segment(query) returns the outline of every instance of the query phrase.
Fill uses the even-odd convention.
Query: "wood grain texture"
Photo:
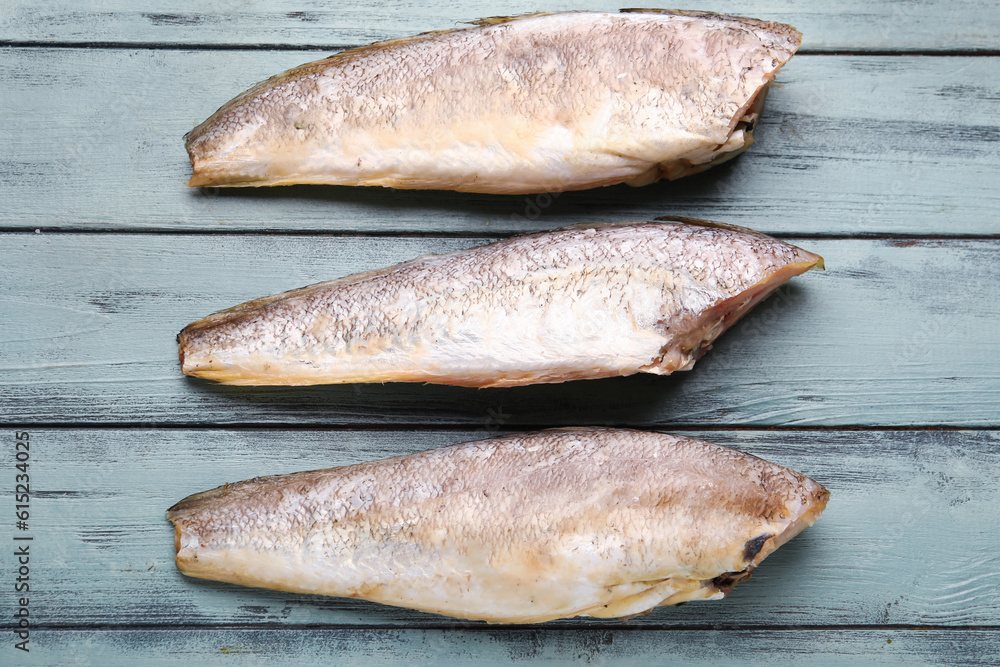
[[[817,425],[998,425],[1000,341],[994,330],[1000,318],[998,241],[804,240],[799,244],[824,256],[829,270],[799,276],[726,333],[693,370],[666,377],[647,376],[485,390],[400,383],[306,387],[230,387],[180,375],[175,334],[190,321],[242,301],[435,252],[445,252],[486,242],[466,239],[295,236],[90,235],[13,233],[0,236],[0,250],[7,259],[0,267],[0,303],[10,316],[0,321],[0,413],[7,423],[351,424],[574,425],[582,422],[616,425],[724,424]]]
[[[483,628],[483,623],[462,621],[361,601],[268,591],[186,578],[173,566],[174,529],[164,518],[165,509],[188,494],[260,475],[284,473],[361,462],[487,437],[490,431],[357,431],[90,429],[31,429],[30,434],[33,501],[30,533],[32,555],[31,608],[36,624],[47,627],[120,625],[209,627],[214,626],[430,627]],[[1000,522],[994,509],[1000,501],[1000,431],[800,432],[688,432],[745,451],[811,476],[829,489],[832,497],[822,519],[772,555],[725,600],[662,608],[624,623],[591,619],[558,621],[542,627],[729,627],[863,625],[1000,626],[1000,559],[994,545]],[[7,572],[13,571],[13,550],[5,550],[2,561]],[[14,620],[5,614],[0,627],[10,627]]]
[[[460,8],[444,3],[402,2],[376,6],[344,3],[335,6],[320,0],[273,1],[257,0],[218,0],[208,5],[191,0],[172,3],[118,0],[58,0],[41,5],[24,0],[8,0],[0,12],[0,40],[180,44],[221,44],[255,46],[259,44],[314,45],[359,45],[381,39],[406,36],[424,31],[459,27],[463,21],[489,16],[575,9],[617,11],[623,3],[606,0],[581,3],[567,0],[550,0],[543,5],[524,0],[463,3]],[[797,26],[804,34],[804,49],[918,49],[922,50],[996,48],[1000,33],[1000,18],[990,3],[973,0],[890,1],[875,3],[854,0],[822,4],[776,0],[711,2],[712,11],[779,21]]]
[[[898,665],[909,667],[920,664],[953,665],[960,667],[995,665],[1000,631],[991,629],[974,631],[889,629],[745,630],[664,631],[613,629],[564,630],[491,628],[480,630],[333,629],[305,632],[293,629],[255,630],[226,629],[142,630],[49,630],[36,632],[37,644],[19,665],[75,664],[112,666],[141,664],[152,667],[175,664],[222,665],[328,665],[369,667],[386,664],[459,664],[463,665],[562,664],[572,663],[642,667],[652,664],[710,665],[714,667],[743,667],[754,664],[781,666]]]
[[[781,86],[771,91],[755,145],[737,159],[697,176],[640,188],[621,186],[558,195],[502,196],[326,186],[300,186],[252,189],[190,189],[183,184],[191,174],[181,136],[230,98],[260,80],[294,65],[321,57],[323,52],[140,51],[85,49],[0,49],[0,87],[9,92],[0,108],[0,228],[195,230],[506,233],[558,227],[575,222],[680,215],[709,218],[780,233],[970,235],[999,233],[1000,132],[995,117],[1000,92],[1000,58],[796,56],[779,76]]]

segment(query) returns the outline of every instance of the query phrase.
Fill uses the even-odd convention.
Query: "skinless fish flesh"
[[[819,518],[830,495],[821,485],[803,475],[743,453],[694,439],[632,430],[575,428],[501,437],[358,465],[244,481],[190,496],[169,509],[166,516],[175,525],[177,567],[188,576],[294,592],[359,598],[438,614],[501,623],[529,623],[574,616],[626,617],[689,600],[722,598],[769,554]]]
[[[768,84],[798,48],[802,35],[785,24],[706,13],[657,10],[625,10],[621,13],[569,12],[486,19],[469,28],[428,33],[348,50],[275,76],[234,98],[185,137],[193,172],[189,186],[250,186],[313,183],[500,193],[554,192],[623,183],[641,185],[694,173],[735,156],[752,143],[752,130],[762,108]]]
[[[533,234],[449,254],[427,256],[384,269],[353,275],[245,303],[191,323],[178,335],[181,369],[186,374],[230,384],[271,385],[407,381],[480,387],[510,386],[645,373],[665,374],[690,368],[722,332],[788,279],[823,264],[821,257],[768,236],[742,228],[690,221],[584,226]]]

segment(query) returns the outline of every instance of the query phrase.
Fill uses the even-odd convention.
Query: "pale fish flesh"
[[[407,381],[480,387],[521,385],[646,373],[663,374],[690,369],[718,335],[789,278],[822,265],[822,258],[785,242],[743,228],[688,221],[581,226],[523,236],[450,254],[426,256],[381,270],[357,274],[237,305],[187,325],[178,336],[180,362],[183,373],[229,384],[274,385]]]
[[[356,598],[456,617],[502,623],[529,623],[574,616],[627,617],[648,612],[656,606],[723,597],[769,554],[819,518],[830,495],[820,484],[796,472],[737,451],[695,439],[630,430],[576,428],[502,437],[345,467],[254,479],[191,495],[166,512],[175,527],[177,567],[188,576],[279,590]]]
[[[799,47],[801,36],[793,27],[778,23],[708,13],[626,9],[623,13],[571,12],[484,19],[472,27],[417,35],[348,50],[270,78],[233,99],[185,137],[193,172],[189,186],[251,186],[311,183],[494,193],[530,193],[575,190],[621,183],[641,185],[694,173],[731,158],[749,146],[769,82]]]

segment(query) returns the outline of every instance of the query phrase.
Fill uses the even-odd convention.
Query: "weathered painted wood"
[[[443,3],[395,3],[380,6],[343,4],[334,5],[318,0],[279,2],[224,0],[206,4],[190,0],[172,3],[118,0],[59,0],[38,5],[27,0],[8,0],[0,12],[0,40],[182,44],[218,44],[359,45],[375,40],[459,26],[460,22],[487,16],[512,15],[539,10],[541,6],[531,0],[476,2],[459,5]],[[857,0],[822,4],[776,0],[711,2],[713,11],[780,21],[797,26],[804,34],[804,49],[911,49],[918,50],[995,48],[1000,40],[1000,17],[991,3],[974,0],[889,1],[874,3]],[[589,9],[616,12],[622,3],[609,0],[581,3],[568,0],[550,0],[543,5],[545,10]]]
[[[414,431],[67,429],[30,429],[31,529],[17,534],[32,536],[30,611],[35,622],[44,626],[161,625],[275,625],[483,627],[432,615],[358,601],[268,591],[190,579],[179,574],[173,563],[174,535],[163,511],[186,495],[250,477],[356,463],[486,437],[491,431]],[[812,476],[832,491],[825,517],[767,559],[727,600],[664,608],[620,624],[624,627],[728,627],[860,625],[1000,626],[1000,558],[995,547],[1000,521],[995,509],[1000,502],[1000,431],[831,432],[826,430],[793,432],[741,431],[690,432],[697,436],[746,451]],[[582,619],[556,622],[559,627],[591,627],[609,622]],[[13,572],[12,550],[3,550],[4,572]],[[1,437],[12,452],[14,431],[8,428]],[[9,545],[12,520],[0,532]],[[5,613],[0,628],[15,622]]]
[[[8,449],[18,422],[32,433],[32,651],[15,651],[12,615],[2,617],[2,664],[301,664],[594,662],[609,664],[998,664],[998,524],[1000,431],[872,431],[871,426],[939,424],[1000,427],[999,242],[801,241],[826,256],[830,271],[802,277],[739,324],[691,373],[506,390],[471,390],[403,385],[331,387],[296,390],[224,388],[179,376],[172,334],[193,318],[244,299],[415,256],[474,245],[470,239],[58,234],[0,234],[0,416]],[[487,235],[554,227],[579,221],[694,215],[782,233],[1000,235],[999,57],[797,56],[780,75],[754,148],[729,165],[674,184],[565,194],[555,199],[312,187],[249,191],[189,191],[181,135],[231,97],[260,79],[329,51],[252,51],[261,45],[338,47],[457,25],[461,19],[539,9],[522,3],[369,7],[304,0],[293,4],[244,0],[156,7],[124,0],[37,3],[9,0],[0,6],[0,42],[134,43],[141,49],[0,48],[0,228],[356,232]],[[528,629],[486,627],[367,603],[262,591],[186,579],[175,571],[165,507],[190,492],[255,475],[369,460],[488,435],[499,428],[580,423],[704,426],[701,436],[801,470],[828,485],[834,496],[823,520],[777,552],[726,601],[666,608],[622,624],[580,620]],[[804,30],[807,50],[997,50],[1000,12],[980,0],[814,4],[754,0],[709,8],[786,21]],[[713,429],[750,424],[861,425],[860,430],[766,431]],[[8,576],[3,606],[12,612],[13,550],[3,549],[0,567]],[[118,428],[157,424],[236,424],[236,429]],[[163,50],[184,45],[246,45],[247,51]],[[0,538],[9,546],[14,528],[7,517]]]
[[[191,175],[181,136],[241,90],[286,68],[325,55],[321,52],[140,51],[0,48],[0,88],[5,91],[0,120],[0,228],[314,230],[502,233],[560,226],[576,222],[648,218],[668,214],[711,218],[772,232],[827,233],[999,234],[1000,131],[995,115],[1000,94],[1000,58],[796,56],[779,76],[781,86],[772,90],[755,146],[738,159],[698,176],[636,189],[622,186],[552,196],[512,197],[323,186],[191,191],[183,183]]]
[[[220,665],[323,665],[442,664],[487,665],[536,663],[541,664],[585,664],[645,667],[649,665],[709,665],[713,667],[744,667],[750,663],[780,666],[900,665],[908,667],[920,664],[953,665],[960,667],[995,665],[1000,632],[992,629],[971,631],[891,629],[745,630],[733,631],[567,630],[492,628],[474,631],[378,629],[360,631],[341,628],[325,630],[239,630],[149,630],[46,630],[33,633],[30,654],[18,658],[23,665],[75,664],[160,666],[177,664]]]
[[[434,252],[449,251],[486,242],[472,239],[213,235],[50,234],[12,233],[0,236],[0,305],[0,414],[7,423],[418,424],[508,425],[606,424],[997,425],[1000,414],[1000,341],[994,328],[1000,319],[1000,241],[805,240],[798,243],[825,256],[829,270],[802,275],[742,320],[688,373],[484,390],[399,383],[308,387],[228,387],[180,375],[174,336],[184,325],[209,313],[249,299]]]

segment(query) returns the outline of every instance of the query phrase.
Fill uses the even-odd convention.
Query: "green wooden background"
[[[461,20],[542,9],[616,9],[618,4],[386,2],[89,0],[7,0],[0,8],[0,458],[0,664],[317,664],[578,662],[616,664],[1000,664],[1000,33],[1000,4],[976,0],[813,3],[782,0],[723,2],[696,7],[788,22],[804,31],[803,51],[781,72],[752,148],[736,161],[676,183],[545,196],[511,197],[309,186],[251,191],[190,190],[181,136],[231,97],[269,75],[347,46],[457,25]],[[777,552],[726,600],[665,608],[627,622],[579,619],[522,627],[485,626],[356,601],[295,595],[185,579],[172,566],[172,530],[162,513],[188,493],[249,477],[358,462],[526,428],[572,424],[629,425],[694,434],[800,470],[826,485],[833,495],[824,519]],[[301,388],[232,388],[186,378],[177,371],[175,333],[190,320],[244,300],[433,252],[461,249],[514,233],[580,222],[655,218],[686,214],[770,231],[825,256],[828,270],[799,277],[730,330],[692,372],[510,389],[476,390],[399,384]],[[31,536],[30,654],[16,650],[15,536]],[[14,529],[15,432],[31,436],[31,518],[28,532]]]

